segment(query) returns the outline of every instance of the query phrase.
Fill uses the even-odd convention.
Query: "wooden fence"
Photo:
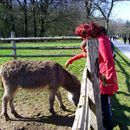
[[[99,73],[98,56],[98,43],[96,39],[92,39],[87,42],[87,60],[83,75],[82,82],[81,92],[80,99],[77,110],[76,109],[75,119],[73,125],[72,130],[103,130],[102,118],[101,105],[99,87],[99,76],[98,71]]]
[[[102,120],[101,105],[99,90],[99,81],[98,66],[99,68],[98,61],[98,43],[96,39],[89,39],[87,43],[87,60],[83,75],[82,82],[82,87],[81,92],[80,101],[77,108],[74,122],[72,128],[72,130],[89,130],[90,128],[93,130],[103,130]],[[11,55],[1,55],[0,53],[0,57],[15,57],[13,58],[22,57],[63,57],[74,56],[72,55],[28,55],[17,55],[17,51],[15,50],[22,49],[20,50],[31,49],[45,50],[69,49],[79,49],[79,46],[67,46],[47,47],[48,46],[42,47],[18,47],[16,46],[16,42],[23,41],[47,41],[66,40],[77,40],[81,38],[77,37],[53,37],[25,38],[14,38],[14,34],[12,32],[11,37],[12,38],[0,38],[0,41],[5,41],[3,42],[11,41],[12,46],[10,47],[0,47],[0,50],[7,49],[11,49],[13,50],[13,54]]]
[[[11,42],[11,46],[10,47],[4,46],[5,47],[1,46],[0,45],[0,50],[12,50],[13,53],[11,54],[0,54],[0,57],[13,57],[15,59],[18,57],[71,57],[75,55],[69,54],[47,54],[31,55],[33,54],[29,55],[19,55],[17,54],[17,50],[61,50],[65,49],[63,50],[76,49],[80,49],[80,47],[78,46],[53,46],[55,47],[49,46],[41,46],[43,47],[39,46],[31,47],[32,46],[28,47],[23,47],[25,46],[19,47],[18,48],[17,43],[22,42],[35,42],[40,41],[44,43],[44,41],[53,41],[68,40],[79,40],[80,38],[81,37],[70,36],[66,37],[68,36],[62,37],[34,37],[22,38],[24,37],[20,38],[15,38],[15,35],[13,31],[11,34],[11,38],[0,38],[0,42]]]

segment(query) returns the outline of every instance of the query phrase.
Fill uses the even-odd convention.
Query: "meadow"
[[[61,111],[58,106],[57,102],[55,102],[56,113],[57,112],[59,116],[54,118],[53,119],[48,111],[48,102],[47,95],[48,97],[47,91],[32,93],[25,92],[20,90],[17,95],[16,93],[15,103],[17,111],[21,114],[21,115],[31,117],[29,120],[16,120],[9,122],[5,122],[1,117],[0,120],[0,128],[2,129],[9,130],[21,128],[26,129],[31,129],[31,130],[35,129],[39,130],[43,129],[48,130],[70,130],[73,123],[74,117],[70,116],[67,116],[72,113],[70,113]],[[114,130],[130,130],[130,59],[126,58],[116,47],[116,56],[115,63],[118,79],[119,90],[112,98],[112,112],[113,116]],[[19,50],[18,49],[17,54],[68,54],[78,54],[82,51],[79,49],[76,50]],[[71,46],[78,46],[80,45],[80,41],[59,41],[57,42],[48,42],[42,43],[38,42],[32,43],[18,43],[17,46]],[[76,75],[80,81],[82,78],[82,73],[85,66],[85,60],[84,58],[75,62],[67,68],[68,71]],[[65,62],[70,58],[68,57],[55,57],[57,58],[51,57],[45,58],[18,58],[18,60],[52,60],[57,62],[64,66]],[[67,93],[65,90],[61,89],[64,104],[68,107],[66,108],[73,111],[76,109],[74,105],[70,103],[67,99]],[[13,58],[9,58],[3,57],[4,58],[0,58],[0,65],[10,60],[13,60]],[[0,50],[0,54],[10,54],[13,52],[10,50]],[[3,92],[3,88],[1,86],[0,89],[0,113],[1,111],[1,100]],[[11,46],[9,45],[0,43],[0,46]]]

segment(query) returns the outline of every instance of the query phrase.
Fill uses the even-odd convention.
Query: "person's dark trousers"
[[[112,119],[109,106],[108,99],[108,95],[106,94],[102,95],[101,96],[101,101],[102,115],[103,121],[103,125],[106,129],[107,130],[112,130],[113,128]]]

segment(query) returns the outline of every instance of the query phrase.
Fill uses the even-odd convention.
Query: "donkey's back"
[[[57,87],[62,84],[63,79],[63,75],[61,67],[58,63],[50,61],[10,61],[12,62],[8,62],[2,65],[1,72],[1,74],[3,81],[7,83],[7,81],[9,85],[15,87],[27,88],[34,89],[41,87],[48,86],[52,87],[53,86]]]

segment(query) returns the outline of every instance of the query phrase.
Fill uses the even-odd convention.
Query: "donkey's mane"
[[[63,69],[64,76],[65,80],[64,78],[63,88],[64,86],[67,87],[66,89],[71,92],[75,90],[75,89],[79,90],[80,88],[80,82],[75,75],[72,74],[67,71],[68,70]]]

